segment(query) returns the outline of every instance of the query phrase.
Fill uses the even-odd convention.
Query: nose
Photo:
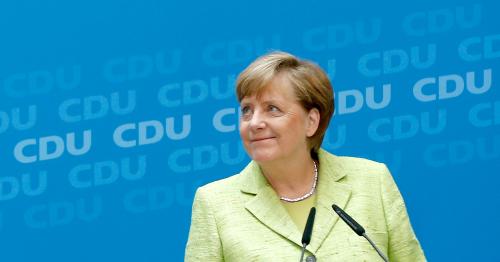
[[[255,111],[254,111],[249,122],[249,127],[254,131],[262,129],[266,127],[266,123],[264,115],[259,111],[257,110]]]

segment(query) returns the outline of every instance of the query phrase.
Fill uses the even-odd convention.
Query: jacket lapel
[[[344,169],[336,158],[338,158],[323,150],[320,150],[319,155],[320,162],[317,194],[317,211],[314,224],[311,242],[307,249],[313,253],[316,253],[330,233],[340,217],[332,210],[332,204],[335,204],[344,209],[350,199],[351,193],[351,187],[338,181],[345,176]]]
[[[300,246],[301,244],[301,235],[293,221],[281,203],[278,197],[263,175],[258,165],[253,161],[241,172],[242,186],[241,190],[245,193],[256,195],[246,203],[245,208],[251,213],[263,224],[278,234]]]
[[[317,194],[316,215],[313,230],[311,242],[307,248],[311,253],[316,253],[330,233],[337,222],[339,218],[334,212],[331,206],[335,204],[344,209],[350,199],[351,193],[351,187],[338,181],[345,176],[343,168],[337,157],[321,149],[320,148],[319,155],[320,162]],[[278,197],[263,175],[257,163],[251,161],[240,174],[241,188],[241,192],[256,195],[246,203],[245,208],[255,216],[259,221],[278,234],[300,246],[302,234],[297,228],[280,201]]]

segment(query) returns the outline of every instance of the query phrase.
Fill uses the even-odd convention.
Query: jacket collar
[[[338,220],[338,217],[332,209],[330,205],[335,204],[344,209],[349,200],[351,193],[351,189],[349,185],[342,183],[342,179],[346,174],[341,162],[339,158],[321,149],[318,155],[319,159],[319,168],[317,193],[316,213],[311,242],[307,248],[311,253],[316,253],[331,231]],[[261,169],[256,162],[251,161],[240,174],[241,184],[241,191],[245,193],[255,195],[245,205],[246,209],[250,212],[262,223],[272,230],[296,244],[302,247],[301,242],[302,232],[298,230],[286,210],[281,203],[279,198],[262,173]]]

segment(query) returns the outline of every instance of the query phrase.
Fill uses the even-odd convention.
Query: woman
[[[378,254],[365,239],[355,234],[332,210],[332,204],[338,205],[364,226],[369,236],[391,261],[425,261],[424,255],[411,227],[403,200],[386,166],[377,162],[356,158],[335,156],[319,148],[334,110],[332,87],[325,73],[316,65],[282,52],[273,52],[257,59],[238,76],[236,92],[241,107],[240,134],[244,146],[252,161],[238,174],[202,187],[197,190],[193,206],[192,221],[185,257],[186,261],[295,261],[300,258],[301,237],[310,208],[314,206],[317,210],[311,240],[305,255],[322,261],[380,261]]]

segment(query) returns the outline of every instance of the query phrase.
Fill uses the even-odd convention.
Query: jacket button
[[[313,255],[309,255],[311,256],[306,257],[306,262],[316,262],[316,257]]]

